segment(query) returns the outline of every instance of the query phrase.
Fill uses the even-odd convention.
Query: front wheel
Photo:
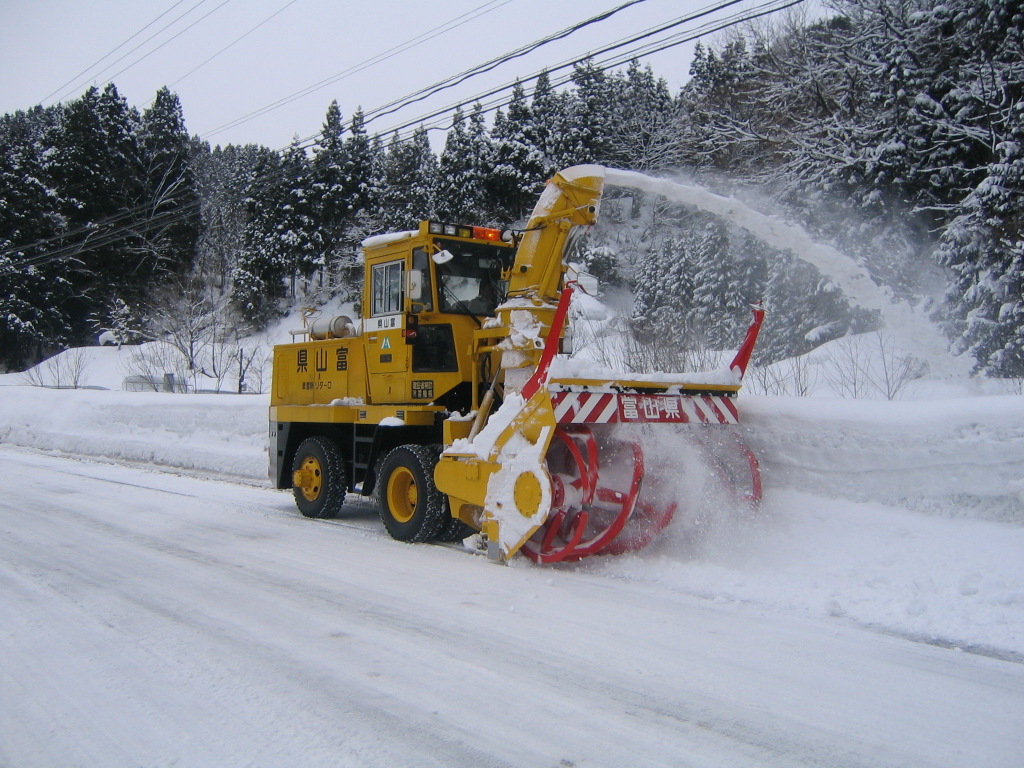
[[[417,445],[403,445],[392,450],[383,460],[376,484],[379,511],[383,522],[390,535],[397,540],[407,542],[424,542],[437,539],[450,517],[446,508],[446,497],[434,486],[433,471],[439,456],[428,447]]]
[[[326,437],[316,436],[305,439],[299,446],[293,460],[293,494],[300,512],[306,517],[326,519],[335,517],[344,501],[347,487],[343,458],[335,442]]]

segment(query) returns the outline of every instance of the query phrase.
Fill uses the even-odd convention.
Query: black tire
[[[343,457],[335,442],[327,437],[316,436],[305,439],[299,446],[292,461],[293,481],[293,494],[300,513],[309,518],[327,519],[336,517],[344,501],[347,490],[347,481]],[[295,473],[304,470],[309,471],[308,483],[302,487],[294,485]]]
[[[445,523],[439,531],[434,540],[440,542],[460,542],[478,531],[464,523],[459,519],[451,516],[450,507],[447,503],[445,507],[447,515]],[[439,457],[444,449],[443,445],[437,444],[430,446],[430,450]]]
[[[375,493],[381,518],[385,527],[394,539],[405,542],[424,542],[436,540],[451,518],[447,510],[447,498],[434,486],[433,473],[439,455],[431,447],[418,445],[403,445],[394,449],[384,457],[377,479]]]
[[[460,520],[450,516],[444,527],[438,535],[436,540],[442,542],[460,542],[478,531]]]

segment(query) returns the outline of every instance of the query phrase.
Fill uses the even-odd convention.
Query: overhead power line
[[[150,56],[177,38],[203,21],[232,0],[223,0],[220,4],[186,27],[122,69],[108,78],[111,81]]]
[[[745,0],[724,0],[724,1],[609,44],[601,48],[548,67],[471,97],[465,98],[421,116],[405,121],[401,124],[390,128],[387,132],[400,131],[444,114],[449,114],[455,110],[513,88],[516,82],[528,82],[535,79],[544,71],[550,74],[575,66],[602,54],[610,52],[738,4]],[[688,38],[682,42],[709,34],[749,18],[746,14],[740,13],[725,21],[709,22]],[[631,51],[624,55],[624,64],[641,54]],[[551,83],[553,87],[571,82],[571,75],[560,82]],[[367,119],[367,123],[387,113],[379,113]],[[602,71],[618,65],[614,64],[607,67],[602,67]],[[770,5],[781,0],[770,0]]]
[[[454,86],[470,78],[494,69],[501,64],[529,53],[547,44],[567,37],[579,30],[609,18],[626,8],[648,1],[646,0],[628,0],[616,7],[566,28],[534,42],[434,84],[409,95],[373,110],[373,114],[388,114],[401,108],[398,104],[406,105],[422,100],[437,92]],[[282,100],[215,129],[206,135],[211,136],[273,110],[291,101],[292,96]],[[737,3],[742,0],[732,0]]]
[[[113,244],[131,235],[143,234],[159,226],[170,225],[193,214],[200,206],[200,202],[193,202],[179,209],[158,213],[146,219],[134,223],[130,226],[125,225],[103,232],[98,229],[89,229],[86,237],[79,241],[17,262],[14,266],[19,269],[42,265],[54,261],[73,257],[80,253]],[[33,245],[15,249],[22,251],[37,246]]]
[[[53,96],[90,71],[106,59],[158,21],[164,16],[185,1],[183,0],[178,0],[173,5],[99,59],[91,64],[81,72],[77,74],[39,101],[40,105],[44,103]]]
[[[565,37],[573,31],[598,21],[607,19],[619,11],[645,0],[633,0],[592,18],[585,20],[528,45],[502,55],[471,69],[445,79],[392,102],[364,113],[364,125],[388,114],[396,112],[402,108],[422,100],[421,95],[429,91],[439,92],[454,84],[457,79],[461,82],[473,76],[490,71],[500,64],[518,57],[527,49],[534,50],[547,42]],[[700,18],[739,3],[744,0],[724,0],[716,4],[711,5],[668,23],[670,27]],[[478,97],[472,97],[450,107],[412,120],[400,127],[405,128],[426,119],[431,119],[439,114],[473,102]],[[314,134],[298,141],[300,146],[307,146],[318,134]],[[639,33],[640,38],[656,34],[661,27]],[[593,55],[593,51],[572,61],[577,63]],[[514,83],[510,83],[497,90],[513,87]],[[628,44],[628,41],[613,44],[619,46]],[[391,128],[383,132],[388,133],[397,129]],[[538,72],[530,78],[537,77]]]
[[[198,200],[179,209],[154,215],[132,226],[119,225],[104,232],[99,230],[144,211],[149,205],[140,206],[84,227],[22,246],[11,247],[0,251],[0,258],[37,248],[52,242],[87,233],[83,240],[34,256],[25,258],[13,264],[14,268],[23,269],[74,256],[82,252],[116,242],[128,235],[151,229],[156,225],[168,225],[195,213],[201,204]],[[722,30],[801,4],[805,0],[770,0],[750,10],[738,13],[728,19],[705,24],[695,30],[681,32],[615,56],[597,64],[601,72],[635,59],[638,55],[649,55]],[[392,128],[385,132],[405,130],[413,126],[489,96],[514,87],[513,83],[461,101],[443,110],[438,110]],[[605,47],[599,52],[609,52],[654,35],[669,28],[665,24]],[[737,3],[740,0],[728,0],[718,5],[709,7],[692,15],[691,21]],[[593,53],[567,61],[548,71],[564,69],[587,60]],[[486,111],[492,111],[508,104],[510,99],[500,98],[488,103]],[[273,175],[287,173],[287,168],[280,167],[256,179],[267,180]],[[297,142],[305,150],[317,138],[318,133]],[[573,79],[571,74],[552,82],[552,87],[569,83]],[[429,127],[430,131],[443,126],[438,125]],[[525,79],[535,79],[539,72]],[[668,22],[673,27],[679,25],[674,22]],[[288,148],[282,147],[278,153]]]
[[[416,47],[510,3],[513,0],[489,0],[485,3],[472,10],[385,51],[280,99],[203,133],[204,138],[208,138],[268,113],[333,84],[406,51]]]
[[[723,30],[800,4],[805,0],[772,0],[749,10],[740,12],[727,19],[707,23],[692,31],[683,31],[630,50],[596,63],[596,68],[602,72],[622,65],[636,59],[654,54]],[[521,84],[536,79],[544,70],[549,74],[573,67],[599,55],[638,41],[642,36],[629,38],[599,50],[563,62],[553,67],[547,67],[530,75],[449,104],[444,107],[405,121],[382,132],[389,133],[405,131],[429,121],[512,89],[517,82]],[[489,113],[509,104],[511,98],[499,98],[484,105],[483,113]],[[570,73],[551,81],[551,88],[573,83],[574,74]],[[430,130],[445,129],[446,123],[436,123],[425,126]],[[665,26],[654,29],[650,34],[656,34],[658,29],[664,30]]]
[[[263,26],[299,0],[290,0],[285,5],[227,45],[205,60],[200,64],[170,84],[169,88],[181,82],[225,52],[242,40]]]
[[[98,72],[84,81],[78,81],[78,75],[69,82],[78,82],[73,87],[63,92],[61,96],[55,100],[59,102],[80,88],[86,83],[99,78],[99,76],[110,70],[133,53],[138,50],[182,19],[188,15],[194,10],[209,0],[199,0],[199,1],[159,29],[155,33],[115,60]],[[47,96],[43,101],[47,101],[57,92],[63,90],[65,86],[60,87],[62,88]],[[180,2],[174,5],[170,10],[180,4]],[[152,25],[152,23],[143,28],[143,30]],[[87,72],[93,68],[91,67],[81,74]],[[168,12],[164,12],[158,19]],[[128,39],[133,39],[137,34]],[[117,50],[116,48],[111,53]]]
[[[454,87],[471,78],[490,71],[507,62],[526,55],[552,42],[563,39],[582,29],[610,18],[625,9],[648,0],[629,0],[624,3],[603,13],[573,25],[553,34],[458,74],[403,98],[392,102],[369,112],[367,116],[381,117],[395,112],[414,103],[421,101],[441,91]],[[739,2],[742,0],[730,0],[730,2]]]
[[[619,40],[594,51],[572,58],[553,67],[543,68],[549,73],[569,68],[601,54],[612,51],[739,4],[744,0],[722,0],[717,3]],[[750,11],[741,11],[725,20],[707,23],[693,32],[689,38],[678,41],[676,45],[778,10],[804,1],[793,0],[786,6],[778,5],[787,0],[771,0]],[[464,98],[456,102],[406,121],[380,132],[387,133],[405,130],[440,116],[449,114],[456,109],[470,105],[481,99],[490,97],[514,87],[515,80],[480,94]],[[398,109],[383,111],[386,107],[405,102],[411,104],[419,101],[418,96],[425,91],[446,83],[462,75],[456,75],[408,95],[402,99],[365,113],[364,126]],[[624,57],[622,64],[639,55],[650,55],[673,45],[653,50],[648,50],[641,54],[631,52]],[[298,141],[300,146],[309,147],[319,134],[313,134]],[[520,82],[533,80],[540,75],[538,71],[524,78],[517,78]],[[556,86],[572,82],[569,76],[551,85]],[[619,64],[613,64],[602,69],[609,69]],[[506,101],[489,110],[505,105]],[[504,56],[513,56],[514,51]],[[442,126],[431,126],[432,130]]]

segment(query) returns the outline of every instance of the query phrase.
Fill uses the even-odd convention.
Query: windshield
[[[439,305],[442,312],[492,316],[497,305],[503,301],[507,290],[507,280],[502,280],[502,270],[508,271],[515,253],[509,248],[479,243],[470,243],[439,238],[434,241],[438,247],[452,254],[453,258],[443,263],[434,263],[438,282],[438,293]]]

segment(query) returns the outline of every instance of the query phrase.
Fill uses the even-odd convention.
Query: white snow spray
[[[914,353],[928,361],[934,373],[950,376],[969,374],[969,362],[949,354],[947,342],[934,324],[904,301],[896,300],[889,290],[875,284],[866,270],[837,249],[813,240],[803,228],[771,217],[755,210],[736,199],[722,196],[700,187],[647,176],[638,172],[604,168],[605,186],[630,188],[662,196],[669,200],[714,214],[734,223],[770,245],[783,251],[787,250],[833,279],[851,302],[880,312],[891,330],[899,335]]]

